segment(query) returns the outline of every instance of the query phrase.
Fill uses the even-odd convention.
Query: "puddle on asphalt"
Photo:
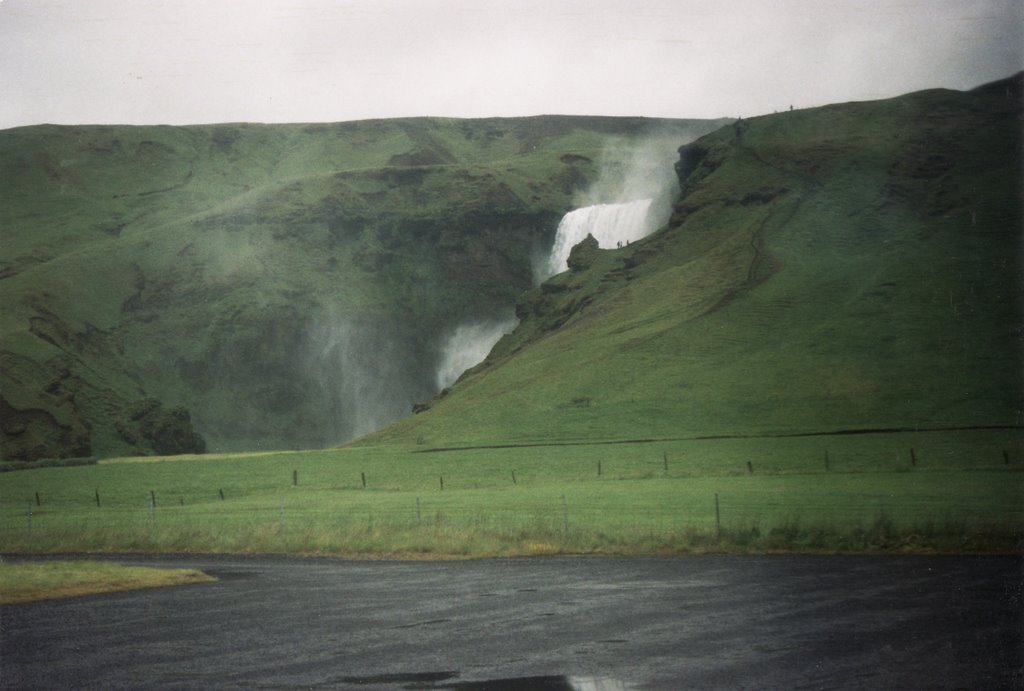
[[[436,619],[416,622],[398,625],[391,627],[393,629],[406,629],[441,624],[450,622],[450,619],[443,618],[441,619]]]
[[[342,683],[358,685],[373,685],[404,684],[405,688],[418,689],[445,688],[434,686],[433,684],[455,678],[460,673],[451,671],[444,671],[440,672],[402,673],[383,674],[364,676],[346,676],[341,679]],[[423,687],[422,684],[430,684]]]
[[[477,681],[452,681],[459,676],[459,672],[447,671],[438,672],[398,673],[361,676],[348,676],[341,679],[343,683],[355,685],[400,685],[400,688],[408,689],[446,691],[631,691],[631,687],[619,681],[603,677],[582,677],[558,675],[552,676],[533,676]]]
[[[548,676],[525,677],[489,680],[476,682],[461,682],[435,687],[441,689],[449,689],[453,691],[616,691],[630,691],[630,687],[616,680],[600,677]]]

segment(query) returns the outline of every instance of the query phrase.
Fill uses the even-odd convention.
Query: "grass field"
[[[1018,552],[1024,527],[1024,449],[1013,429],[777,438],[703,439],[440,450],[423,447],[384,447],[253,455],[108,460],[93,466],[6,472],[0,501],[0,552],[115,551],[282,552],[372,557],[477,557],[555,553],[586,554],[795,551],[830,552]]]
[[[212,577],[191,569],[160,569],[145,567],[136,567],[90,561],[55,561],[51,562],[8,564],[0,563],[0,604],[16,604],[45,599],[72,597],[91,594],[212,581]]]

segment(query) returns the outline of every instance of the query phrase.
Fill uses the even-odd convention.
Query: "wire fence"
[[[602,535],[610,538],[698,531],[769,530],[802,525],[848,529],[866,526],[882,519],[903,527],[948,524],[962,526],[1003,525],[1024,526],[1024,507],[1012,497],[1021,495],[1019,480],[1004,487],[1008,497],[982,497],[977,490],[966,495],[940,486],[918,486],[919,492],[912,494],[897,488],[887,492],[876,486],[860,492],[809,492],[801,485],[790,491],[786,485],[763,482],[722,492],[709,491],[706,486],[686,487],[631,499],[620,492],[603,493],[576,488],[537,496],[527,492],[438,492],[431,495],[387,492],[338,491],[326,502],[323,495],[282,492],[279,497],[244,497],[232,500],[221,491],[214,498],[202,500],[164,499],[154,490],[138,492],[135,505],[91,505],[86,503],[46,505],[38,496],[25,503],[19,512],[9,505],[3,516],[4,534],[20,533],[22,541],[34,534],[144,534],[148,531],[214,538],[217,534],[273,531],[278,537],[308,533],[344,536],[362,531],[373,533],[447,530],[502,534],[516,533]]]
[[[947,532],[982,532],[996,526],[1005,533],[1019,533],[1024,521],[1024,453],[1009,439],[978,434],[916,436],[917,446],[890,447],[888,437],[845,439],[842,447],[822,447],[819,440],[786,440],[784,444],[755,446],[751,440],[704,441],[666,452],[652,445],[569,447],[539,455],[529,447],[488,452],[481,463],[473,451],[409,455],[398,462],[374,463],[375,457],[326,455],[303,462],[291,456],[254,460],[114,464],[8,473],[0,490],[0,549],[100,548],[237,549],[346,549],[346,545],[375,540],[367,549],[387,549],[389,543],[426,545],[441,539],[559,542],[588,546],[648,539],[668,543],[693,534],[711,535],[810,531],[857,532],[882,524],[908,533],[942,525]]]

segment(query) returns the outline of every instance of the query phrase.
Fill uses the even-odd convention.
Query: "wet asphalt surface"
[[[0,607],[0,688],[235,688],[466,689],[478,691],[529,689],[812,689],[854,688],[989,689],[1022,687],[1022,560],[1018,557],[709,556],[670,558],[540,558],[450,562],[368,562],[273,557],[123,556],[115,561],[200,569],[221,579],[214,583]]]

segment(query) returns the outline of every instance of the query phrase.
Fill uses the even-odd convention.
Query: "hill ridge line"
[[[425,453],[512,448],[535,448],[540,447],[618,445],[665,442],[739,439],[774,439],[825,436],[845,436],[875,434],[916,433],[931,433],[961,431],[1006,430],[1024,430],[1021,426],[1011,425],[977,425],[973,426],[961,426],[926,428],[907,427],[846,429],[827,431],[781,433],[769,434],[732,434],[704,435],[684,437],[667,437],[597,441],[531,442],[526,443],[490,444],[444,447],[435,447],[415,450],[414,453]]]

